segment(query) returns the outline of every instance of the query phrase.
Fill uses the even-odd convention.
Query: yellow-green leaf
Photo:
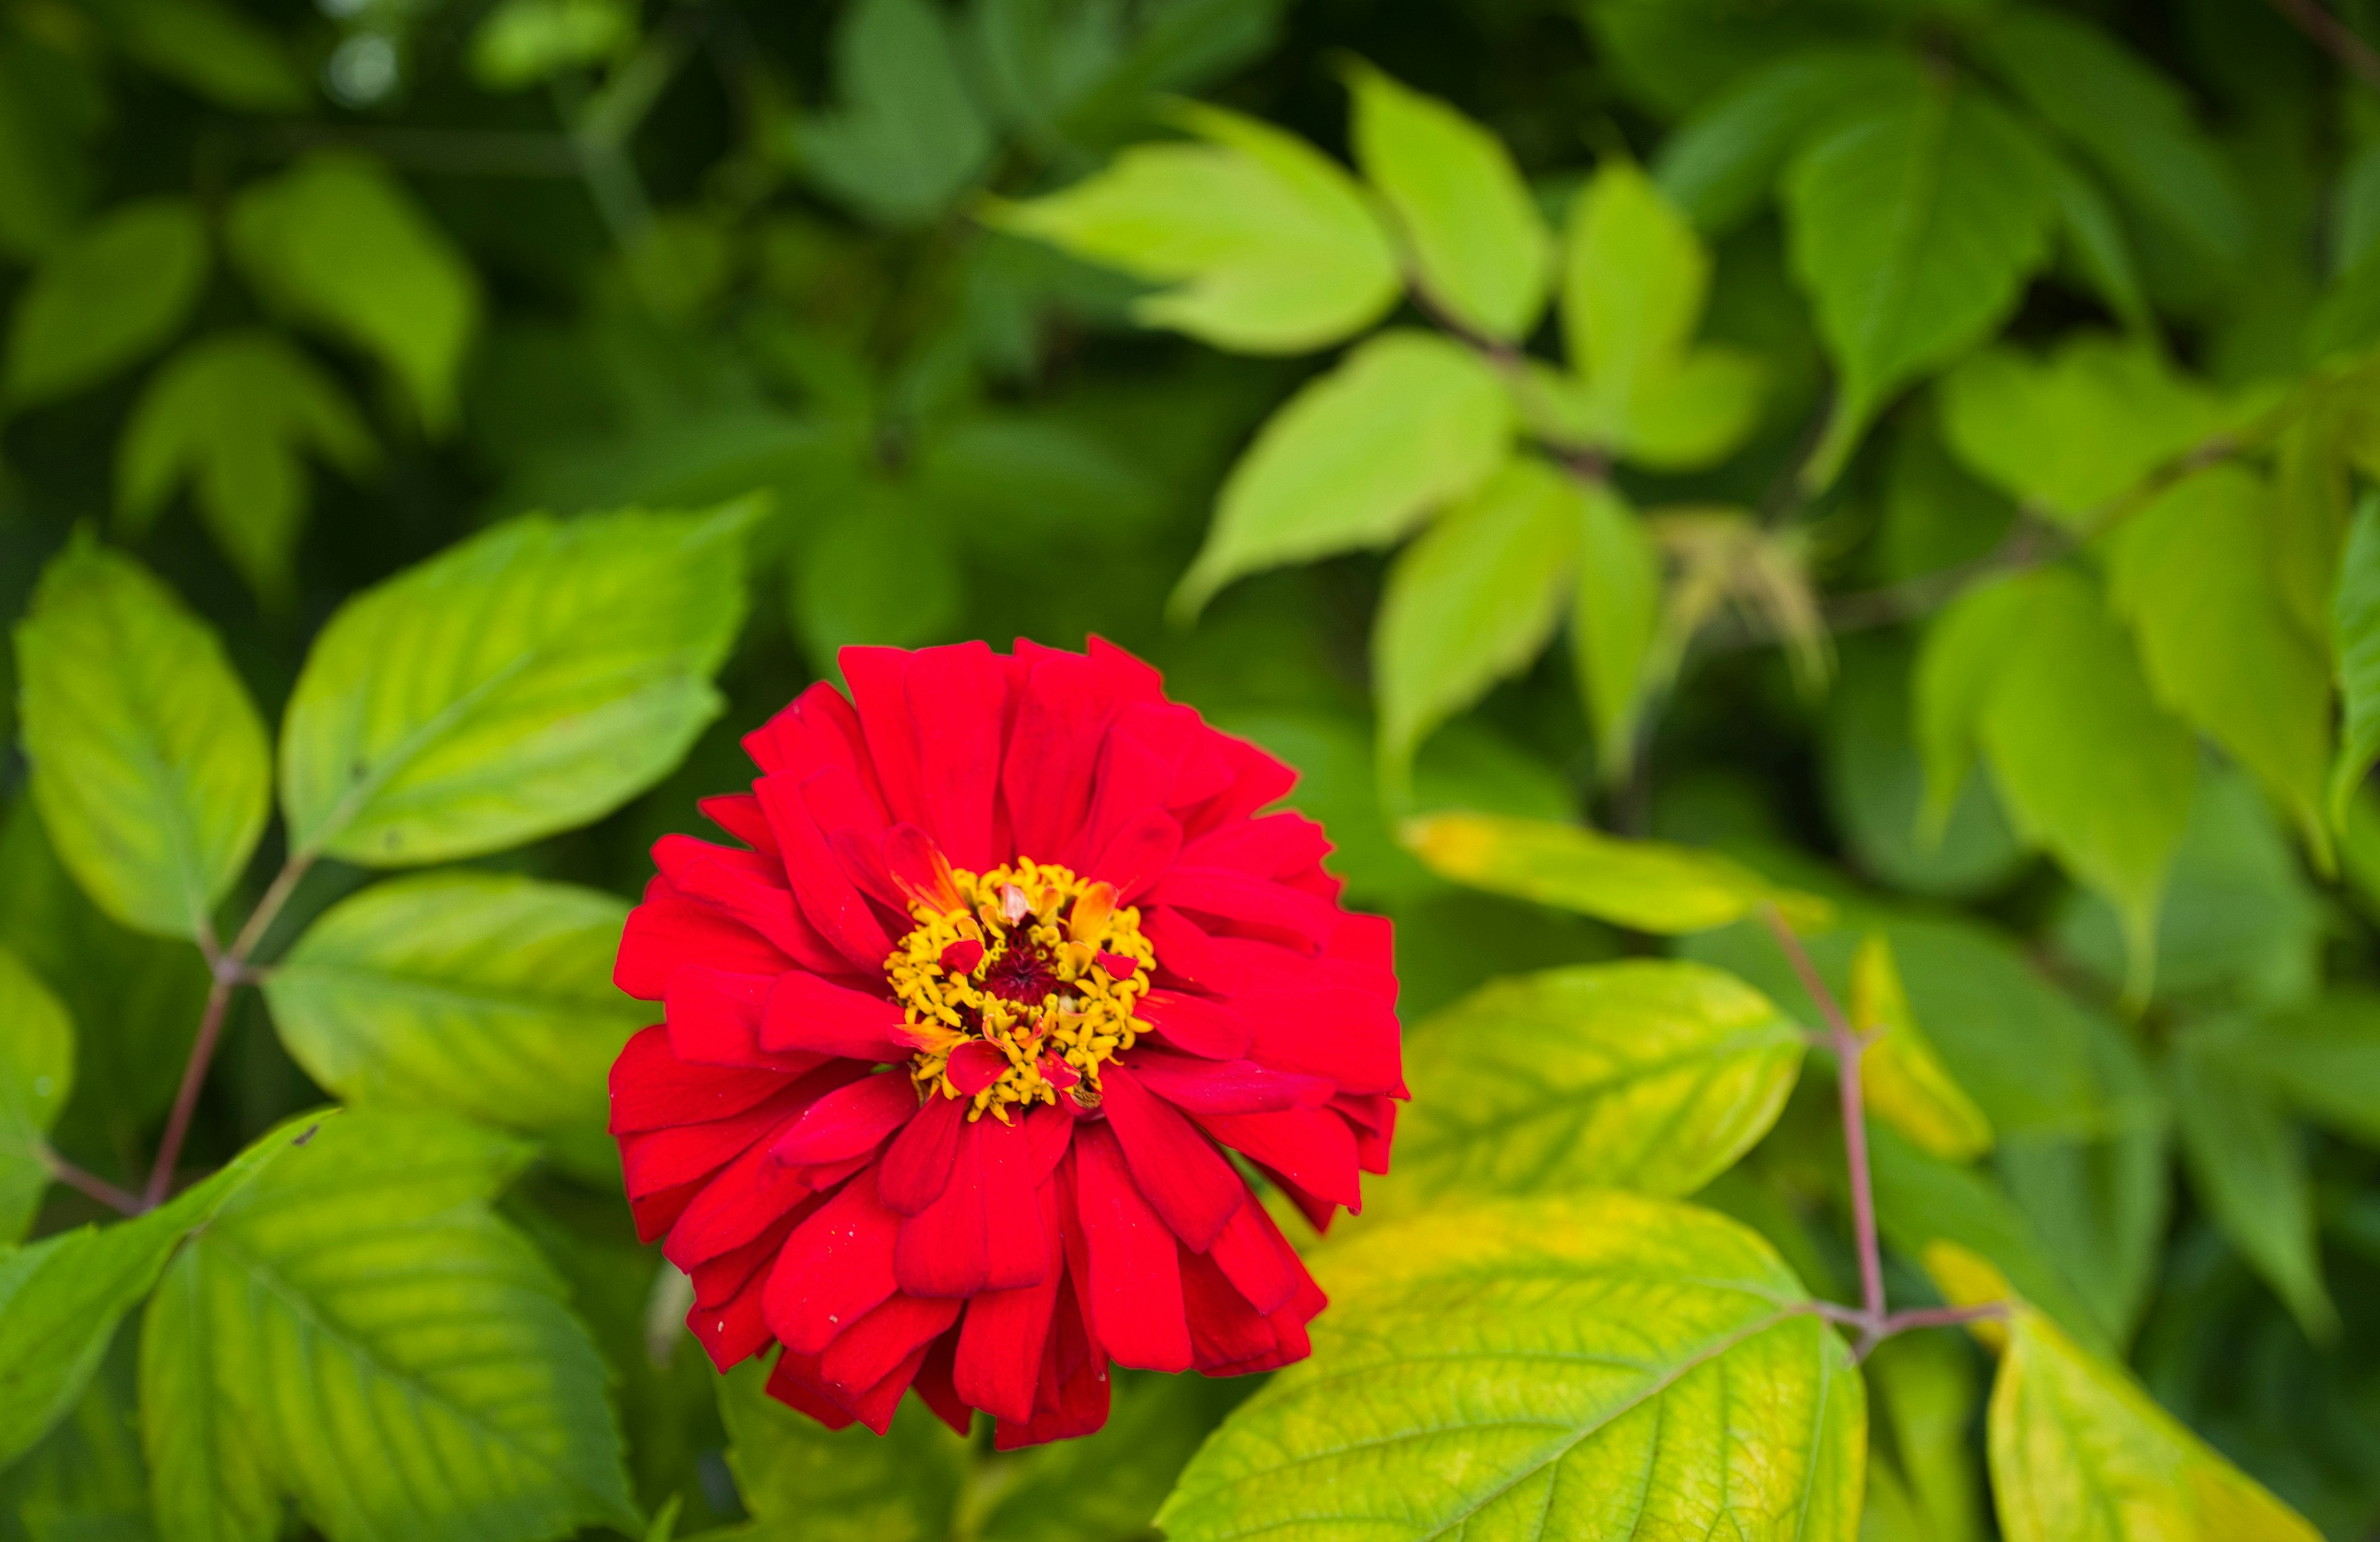
[[[12,950],[0,945],[0,1249],[17,1241],[30,1225],[51,1180],[45,1141],[71,1094],[75,1070],[75,1027],[64,1006]]]
[[[1664,934],[1694,932],[1724,926],[1772,903],[1797,924],[1823,924],[1829,912],[1824,900],[1775,887],[1752,871],[1713,853],[1658,843],[1622,841],[1579,825],[1473,813],[1420,816],[1404,823],[1402,839],[1432,869],[1455,882],[1585,914],[1636,930]]]
[[[1378,1186],[1368,1213],[1395,1214],[1441,1201],[1564,1193],[1613,1186],[1668,1197],[1691,1194],[1731,1165],[1770,1129],[1796,1079],[1804,1051],[1804,1032],[1765,996],[1721,970],[1688,962],[1641,960],[1552,970],[1494,982],[1407,1031],[1404,1048],[1407,1081],[1427,1091],[1400,1121],[1393,1174]]]
[[[1938,845],[1979,748],[1980,722],[2003,672],[2019,649],[2027,625],[2028,593],[2021,584],[1985,581],[1965,590],[1929,623],[1912,674],[1912,726],[1925,783],[1918,832],[1921,839]]]
[[[987,220],[1000,228],[1046,240],[1081,257],[1176,287],[1135,301],[1133,313],[1146,324],[1169,327],[1237,352],[1298,354],[1335,343],[1378,320],[1402,287],[1394,249],[1358,184],[1343,168],[1305,140],[1251,117],[1211,107],[1185,103],[1175,115],[1208,142],[1148,144],[1126,149],[1105,171],[1030,203],[994,204]]]
[[[1799,1542],[1850,1542],[1856,1536],[1865,1427],[1864,1391],[1844,1341],[1812,1312],[1802,1283],[1756,1233],[1711,1211],[1616,1193],[1449,1209],[1360,1232],[1314,1259],[1332,1307],[1313,1323],[1314,1356],[1279,1374],[1208,1438],[1157,1520],[1172,1542],[1216,1542],[1259,1534],[1398,1542],[1451,1537],[1775,1536],[1781,1523]]]
[[[22,731],[31,771],[31,795],[60,859],[98,905],[128,927],[162,935],[196,938],[210,926],[213,907],[239,875],[263,830],[270,801],[269,755],[263,724],[212,629],[187,610],[170,589],[131,560],[79,535],[43,572],[30,612],[17,629]]]
[[[1972,1161],[1990,1149],[1994,1134],[1986,1117],[1944,1067],[1912,1014],[1888,941],[1874,933],[1864,939],[1852,961],[1850,1011],[1854,1030],[1874,1036],[1859,1059],[1867,1107],[1931,1154],[1954,1161]]]
[[[1513,426],[1513,409],[1501,380],[1468,348],[1433,334],[1400,330],[1378,334],[1354,349],[1332,370],[1305,385],[1267,422],[1225,480],[1207,540],[1172,598],[1176,615],[1195,614],[1216,591],[1236,577],[1271,566],[1395,542],[1440,505],[1475,489],[1504,460]]]
[[[1660,624],[1661,568],[1658,552],[1644,523],[1609,480],[1591,483],[1580,505],[1581,535],[1572,633],[1574,668],[1594,734],[1599,771],[1607,783],[1623,779],[1634,756],[1638,717],[1649,684],[1645,674]]]
[[[1488,336],[1516,342],[1531,330],[1546,299],[1552,244],[1510,153],[1494,135],[1441,100],[1413,91],[1369,66],[1356,64],[1348,75],[1354,103],[1352,137],[1356,162],[1389,206],[1410,250],[1421,288],[1461,324]]]

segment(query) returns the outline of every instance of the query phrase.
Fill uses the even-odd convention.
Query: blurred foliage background
[[[267,722],[278,722],[314,633],[346,598],[512,514],[704,506],[758,489],[771,504],[750,536],[750,614],[719,680],[729,704],[669,778],[596,824],[479,864],[634,896],[660,834],[698,828],[695,800],[748,779],[736,740],[855,643],[1107,637],[1160,664],[1173,693],[1302,768],[1301,804],[1331,830],[1352,901],[1395,916],[1408,1023],[1497,975],[1618,954],[1635,942],[1591,920],[1455,888],[1399,848],[1394,816],[1450,804],[1719,846],[1888,931],[1926,1025],[2003,1137],[1983,1168],[1879,1157],[1887,1236],[1948,1212],[2015,1236],[2175,1413],[2341,1540],[2380,1525],[2380,1157],[2343,1134],[2380,1104],[2368,1036],[2247,1115],[2279,1132],[2246,1154],[2176,1142],[2166,1050],[2189,1026],[2300,1009],[2379,979],[2380,868],[2350,834],[2338,880],[2322,879],[2257,785],[2208,753],[2163,912],[2153,1002],[2128,1024],[2118,915],[2020,843],[1983,779],[1972,779],[1937,848],[1913,834],[1925,784],[1908,700],[1925,603],[1813,611],[1735,592],[1706,607],[1633,750],[1604,764],[1564,649],[1535,660],[1422,744],[1409,793],[1377,774],[1370,638],[1388,560],[1364,552],[1240,580],[1180,625],[1165,611],[1249,435],[1326,360],[1236,357],[1132,322],[1143,285],[986,222],[988,212],[1073,184],[1163,127],[1166,99],[1195,94],[1346,152],[1348,57],[1455,103],[1508,144],[1550,224],[1599,161],[1652,164],[1702,226],[1715,261],[1704,336],[1757,357],[1767,383],[1737,449],[1713,467],[1620,472],[1634,503],[1743,507],[1791,536],[1788,600],[1876,593],[1999,551],[2017,501],[1945,444],[1940,393],[1878,387],[1877,427],[1822,487],[1800,476],[1827,417],[1830,355],[1766,185],[1680,195],[1678,137],[1763,67],[1798,52],[1888,48],[1947,75],[1969,70],[1989,0],[876,0],[803,6],[580,0],[7,0],[0,7],[0,613],[13,619],[78,527],[135,554],[217,629]],[[2125,333],[2228,400],[2298,381],[2326,349],[2380,325],[2380,92],[2355,69],[2356,0],[2327,54],[2279,6],[2243,0],[2075,5],[2117,56],[2063,78],[2000,77],[2089,170],[2004,328],[2024,345]],[[51,851],[15,757],[0,766],[0,934],[73,1013],[81,1064],[52,1142],[103,1179],[138,1185],[210,984],[190,947],[127,931],[84,899]],[[712,1384],[602,1172],[601,1144],[534,1169],[501,1203],[560,1272],[617,1378],[637,1497],[692,1531],[744,1514]],[[981,1536],[1130,1536],[1238,1387],[1128,1380],[1108,1435],[1041,1459],[962,1519]],[[73,1419],[0,1478],[0,1538],[147,1535],[124,1342]],[[1755,1158],[1705,1196],[1770,1234],[1814,1288],[1840,1290],[1847,1268],[1823,1091],[1803,1091]],[[206,1168],[323,1095],[243,992],[187,1160]],[[325,860],[274,926],[292,939],[366,875]],[[1793,984],[1733,929],[1686,945],[1793,1002]],[[2308,1217],[2304,1238],[2258,1239],[2240,1217],[2264,1206]],[[102,1213],[55,1188],[36,1235]]]

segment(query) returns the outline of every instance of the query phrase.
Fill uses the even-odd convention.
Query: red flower
[[[909,1387],[962,1433],[974,1408],[993,1415],[1002,1449],[1092,1432],[1108,1413],[1108,1365],[1230,1376],[1299,1360],[1323,1296],[1223,1148],[1274,1183],[1318,1227],[1360,1204],[1358,1171],[1385,1172],[1402,1080],[1389,922],[1341,910],[1321,828],[1294,812],[1257,813],[1290,791],[1293,771],[1165,698],[1154,670],[1096,638],[1084,657],[1020,641],[1012,658],[977,643],[922,650],[845,650],[853,701],[820,683],[744,742],[762,773],[748,793],[706,800],[703,812],[747,850],[672,835],[654,848],[659,872],[625,928],[615,978],[629,994],[664,1003],[665,1021],[631,1040],[612,1073],[613,1118],[636,1222],[695,1283],[689,1326],[722,1369],[783,1342],[769,1390],[834,1428],[860,1420],[881,1434]]]

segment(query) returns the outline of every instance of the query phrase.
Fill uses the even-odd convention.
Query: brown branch
[[[2375,91],[2380,89],[2380,54],[2314,0],[2269,0],[2275,9],[2304,33],[2318,47]]]

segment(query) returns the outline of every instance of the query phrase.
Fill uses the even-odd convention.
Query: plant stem
[[[54,1178],[76,1189],[97,1201],[128,1215],[138,1213],[145,1208],[141,1197],[100,1178],[68,1160],[45,1145],[38,1151],[42,1160]]]
[[[234,989],[252,978],[247,962],[314,862],[312,852],[292,855],[273,879],[227,951],[218,954],[210,950],[209,963],[213,980],[153,1165],[135,1209],[152,1209],[165,1199],[211,1064],[219,1044]]]
[[[1838,1080],[1863,1301],[1857,1323],[1863,1331],[1858,1352],[1862,1354],[1889,1330],[1884,1289],[1859,1063],[1866,1040],[1852,1025],[1782,913],[1773,904],[1763,907],[1762,917],[1827,1022],[1838,1062]]]
[[[2315,0],[2271,0],[2272,6],[2316,44],[2371,87],[2380,90],[2380,55]]]

